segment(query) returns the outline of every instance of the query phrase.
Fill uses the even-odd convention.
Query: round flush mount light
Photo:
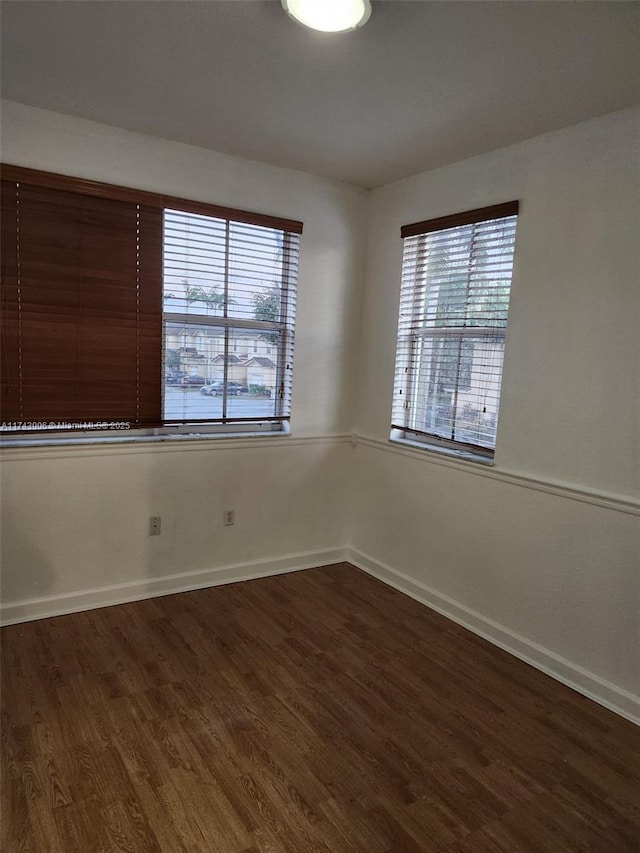
[[[369,0],[281,0],[282,6],[289,16],[305,26],[324,32],[342,32],[359,28],[367,22],[371,14],[371,6]]]

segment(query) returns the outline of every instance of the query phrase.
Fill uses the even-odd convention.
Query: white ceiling
[[[319,34],[299,26],[286,16],[277,0],[133,0],[18,2],[2,2],[3,96],[16,101],[370,187],[496,148],[640,102],[640,2],[478,2],[374,0],[372,18],[362,30],[341,34]]]

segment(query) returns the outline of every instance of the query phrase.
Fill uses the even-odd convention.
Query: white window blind
[[[404,245],[392,422],[393,435],[420,440],[432,445],[468,450],[491,458],[495,447],[518,206],[517,201],[407,226],[402,229]]]
[[[165,424],[245,424],[250,429],[266,423],[272,427],[288,418],[290,411],[299,234],[279,228],[177,210],[164,209],[164,329],[163,366],[164,378],[163,417]]]

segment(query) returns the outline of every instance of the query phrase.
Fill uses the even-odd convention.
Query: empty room
[[[2,677],[0,850],[12,853],[640,853],[640,3],[614,0],[95,0],[2,0],[0,465]]]

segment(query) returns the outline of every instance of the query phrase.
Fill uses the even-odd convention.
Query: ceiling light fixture
[[[300,23],[310,28],[326,32],[342,32],[359,28],[367,22],[371,14],[371,5],[369,0],[281,0],[282,6],[288,15]]]

